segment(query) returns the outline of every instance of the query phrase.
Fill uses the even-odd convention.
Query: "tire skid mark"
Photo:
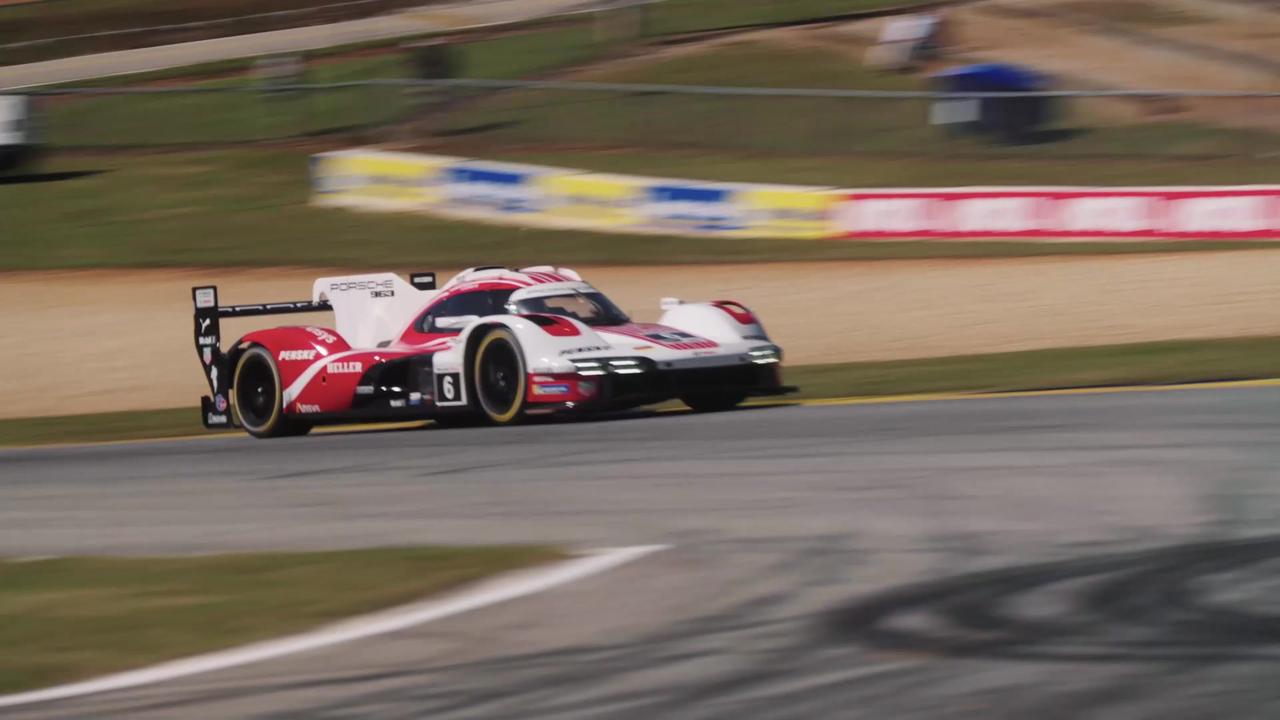
[[[1223,606],[1201,598],[1216,576],[1247,568],[1276,573],[1280,566],[1268,562],[1280,558],[1280,536],[1244,540],[1196,543],[1141,552],[1076,559],[966,574],[895,589],[848,605],[828,615],[825,623],[838,637],[881,649],[951,656],[1057,660],[1194,662],[1280,660],[1280,616],[1256,610]],[[1008,605],[1029,592],[1052,592],[1057,585],[1085,586],[1066,608],[1048,617],[1023,617],[1010,610]],[[1270,597],[1253,601],[1264,608],[1274,606]]]

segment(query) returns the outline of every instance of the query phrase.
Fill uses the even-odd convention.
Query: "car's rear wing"
[[[293,301],[259,304],[219,306],[217,286],[200,286],[192,288],[194,311],[194,341],[212,396],[203,396],[201,400],[202,421],[206,428],[234,428],[234,420],[229,409],[230,369],[222,349],[220,326],[220,318],[293,314],[328,311],[333,308],[328,301]]]

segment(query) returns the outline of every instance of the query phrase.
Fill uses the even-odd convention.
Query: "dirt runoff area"
[[[583,268],[584,275],[639,320],[657,320],[659,297],[672,294],[688,300],[735,299],[754,307],[793,364],[892,359],[1157,340],[1280,334],[1280,250],[1113,257],[1068,257],[995,260],[937,260],[648,267]],[[0,382],[0,417],[22,417],[197,405],[205,389],[192,339],[190,288],[194,284],[217,283],[224,303],[245,303],[308,298],[312,279],[334,271],[292,269],[43,272],[0,275],[0,335],[9,341]],[[226,321],[223,334],[232,337],[253,327],[296,322],[330,323],[324,315]]]

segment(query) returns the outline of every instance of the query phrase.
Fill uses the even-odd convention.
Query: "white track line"
[[[597,550],[550,566],[509,573],[440,598],[430,599],[338,622],[309,632],[196,656],[86,681],[56,686],[44,689],[0,696],[0,708],[69,698],[136,687],[273,659],[393,632],[483,607],[530,595],[612,569],[668,547],[662,544]]]

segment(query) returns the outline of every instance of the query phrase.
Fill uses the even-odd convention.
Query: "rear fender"
[[[263,346],[276,362],[281,378],[282,387],[287,388],[294,384],[311,366],[324,359],[351,350],[350,346],[335,330],[314,326],[284,326],[250,332],[236,342],[229,356],[229,367],[233,373],[241,353],[251,345]]]

